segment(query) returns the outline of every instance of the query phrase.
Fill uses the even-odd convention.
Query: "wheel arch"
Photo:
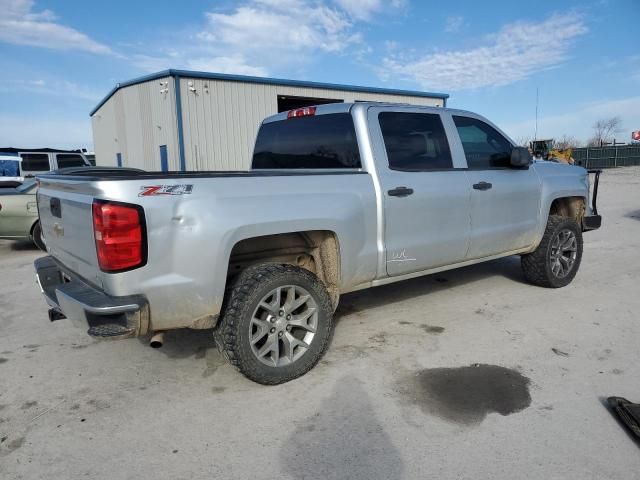
[[[579,225],[582,225],[582,219],[584,218],[586,210],[587,200],[584,196],[580,196],[571,195],[569,196],[559,196],[553,199],[550,204],[548,209],[546,221],[550,215],[556,215],[569,218],[573,218]]]
[[[336,232],[329,230],[303,230],[264,235],[245,238],[237,241],[231,249],[228,260],[227,269],[227,285],[231,282],[237,275],[248,267],[263,263],[275,263],[296,265],[312,272],[323,282],[329,294],[333,308],[337,308],[342,280],[341,275],[340,242]]]
[[[33,232],[36,226],[39,222],[39,218],[36,218],[36,219],[31,226],[29,232],[29,234],[32,238],[33,236]]]

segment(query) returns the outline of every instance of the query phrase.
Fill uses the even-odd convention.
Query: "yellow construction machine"
[[[535,159],[536,158],[540,158],[544,160],[554,161],[560,163],[574,164],[574,160],[572,156],[572,148],[560,149],[554,148],[554,139],[546,139],[544,140],[534,140],[529,143],[529,148]]]

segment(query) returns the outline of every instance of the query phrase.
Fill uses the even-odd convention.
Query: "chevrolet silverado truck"
[[[512,255],[520,255],[524,276],[535,285],[554,288],[567,286],[578,272],[583,250],[583,232],[601,227],[595,200],[585,168],[548,162],[532,163],[528,149],[519,147],[483,116],[461,110],[378,103],[344,103],[301,108],[266,118],[258,130],[250,172],[149,172],[95,167],[65,170],[39,176],[38,205],[41,225],[49,256],[36,260],[37,279],[50,307],[50,320],[68,318],[94,337],[117,338],[157,334],[174,328],[211,329],[218,347],[235,367],[251,380],[264,384],[278,384],[301,376],[317,363],[329,345],[335,313],[341,294]]]

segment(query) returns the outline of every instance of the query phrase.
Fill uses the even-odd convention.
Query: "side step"
[[[89,328],[87,332],[89,336],[100,338],[126,338],[135,334],[135,328],[129,328],[123,325],[115,323],[108,323],[106,324],[96,325]]]

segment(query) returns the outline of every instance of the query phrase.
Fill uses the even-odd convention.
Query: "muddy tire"
[[[581,229],[574,219],[550,214],[542,240],[535,251],[521,257],[521,264],[526,279],[533,284],[549,288],[558,288],[566,286],[573,280],[580,266],[583,250],[583,242]]]
[[[214,335],[218,347],[232,364],[246,377],[260,384],[273,385],[287,382],[303,375],[316,365],[326,350],[330,340],[333,326],[333,309],[325,286],[313,273],[295,266],[279,264],[264,264],[248,268],[239,275],[226,299],[222,317]]]
[[[33,228],[31,235],[33,243],[41,250],[46,252],[46,246],[43,238],[41,226],[38,220]]]

